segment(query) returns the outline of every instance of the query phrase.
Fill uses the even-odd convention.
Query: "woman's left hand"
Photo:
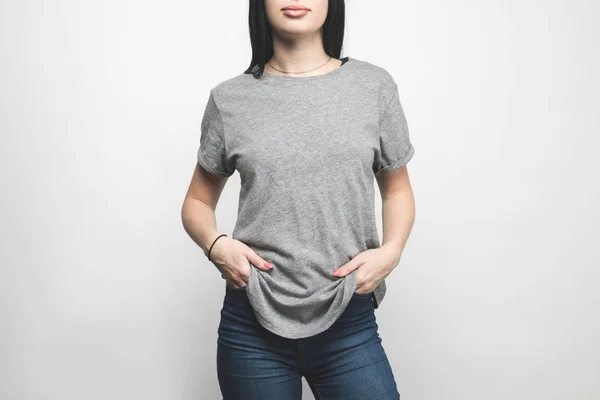
[[[335,270],[332,275],[338,277],[343,277],[356,270],[357,293],[367,293],[372,291],[389,275],[399,262],[400,258],[400,254],[391,246],[384,245],[378,248],[366,250],[358,254],[351,260]]]

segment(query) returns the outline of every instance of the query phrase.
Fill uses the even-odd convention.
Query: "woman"
[[[212,87],[202,121],[198,161],[181,213],[186,230],[225,279],[225,295],[218,332],[217,365],[219,384],[224,399],[301,399],[301,376],[306,378],[316,399],[399,399],[397,386],[379,335],[374,310],[380,306],[386,291],[385,280],[399,261],[414,220],[414,199],[405,165],[414,154],[395,81],[384,68],[352,57],[340,57],[344,28],[344,2],[340,0],[250,0],[250,24],[253,57],[249,69]],[[226,180],[237,169],[242,180],[237,221],[231,238],[217,230],[214,211]],[[383,205],[383,244],[379,243],[374,212],[374,178],[378,183]]]

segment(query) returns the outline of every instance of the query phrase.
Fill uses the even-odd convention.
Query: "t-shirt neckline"
[[[265,71],[263,71],[262,77],[267,81],[296,82],[300,83],[305,82],[310,82],[323,80],[328,79],[341,74],[345,71],[349,69],[353,64],[353,58],[348,56],[342,58],[347,58],[346,62],[342,63],[339,67],[333,70],[326,73],[317,75],[309,76],[303,76],[297,77],[293,76],[279,75],[271,74]]]

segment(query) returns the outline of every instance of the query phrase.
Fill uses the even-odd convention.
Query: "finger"
[[[231,274],[226,275],[225,272],[221,272],[221,277],[232,285],[237,287],[239,284],[244,282],[243,277],[242,275],[236,275],[229,273]]]
[[[242,286],[245,286],[247,283],[243,276],[239,275],[233,275],[228,279],[227,279],[234,287],[238,288]]]
[[[235,281],[235,287],[238,288],[242,287],[247,285],[247,282],[241,279],[239,279]]]
[[[246,257],[249,262],[254,265],[258,268],[262,270],[267,271],[271,270],[273,267],[273,265],[262,258],[257,254],[252,249],[248,247],[245,254]]]
[[[361,259],[354,258],[340,267],[335,270],[332,274],[334,276],[338,277],[342,277],[347,275],[354,270],[364,263]]]
[[[371,290],[368,281],[359,281],[358,276],[357,274],[356,287],[356,289],[355,290],[363,293],[372,291]]]

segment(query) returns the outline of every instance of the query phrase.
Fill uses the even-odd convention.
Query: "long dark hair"
[[[250,0],[249,7],[249,28],[252,51],[252,57],[249,68],[243,73],[253,74],[258,79],[263,73],[265,65],[273,55],[272,31],[266,15],[265,4],[265,0]],[[329,0],[328,7],[328,14],[322,28],[323,44],[325,52],[333,58],[340,58],[344,35],[345,19],[345,0]]]

